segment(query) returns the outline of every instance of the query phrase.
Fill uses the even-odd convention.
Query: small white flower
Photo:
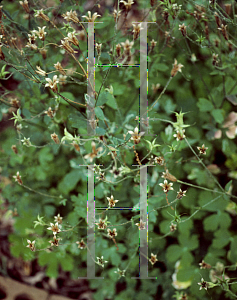
[[[184,133],[185,131],[183,128],[182,132],[183,132],[181,135],[179,131],[177,131],[177,133],[172,136],[176,137],[176,139],[177,141],[182,140],[186,137]]]
[[[28,245],[26,247],[30,248],[31,251],[35,251],[36,250],[35,245],[35,240],[31,242],[31,241],[27,239],[27,241]]]
[[[124,277],[125,277],[125,274],[126,270],[120,270],[118,267],[116,272],[115,270],[114,273],[117,273],[119,276],[119,278]]]
[[[108,261],[103,260],[103,256],[100,257],[102,258],[97,257],[97,264],[98,264],[104,268],[104,263],[107,263]]]
[[[206,291],[209,286],[208,282],[204,281],[204,279],[202,278],[200,283],[197,284],[200,285],[200,289],[198,290],[205,289],[206,289]]]
[[[140,142],[140,140],[141,136],[145,133],[143,132],[138,133],[138,127],[137,127],[133,130],[135,131],[128,131],[128,133],[132,135],[131,140],[133,140],[135,144],[141,143]]]
[[[109,207],[111,208],[115,206],[115,202],[116,203],[120,200],[114,200],[113,195],[111,195],[111,198],[107,197],[107,199],[109,202]]]
[[[95,22],[96,18],[102,16],[100,15],[96,13],[95,12],[91,18],[91,13],[92,12],[88,11],[88,16],[81,16],[87,19],[89,23],[90,22]]]
[[[174,190],[173,189],[172,187],[173,183],[168,183],[168,181],[166,180],[164,180],[164,183],[161,183],[158,185],[162,186],[164,192],[166,193],[170,190]]]
[[[55,235],[60,232],[61,232],[61,229],[59,228],[60,226],[59,227],[58,222],[56,222],[55,225],[52,223],[50,223],[50,226],[52,226],[47,228],[48,230],[52,230],[54,235]]]
[[[37,73],[43,76],[46,76],[46,72],[39,67],[41,66],[36,66],[37,70],[38,71],[34,71]]]
[[[44,79],[48,82],[45,84],[45,87],[49,87],[55,92],[59,91],[57,89],[57,83],[59,83],[59,81],[56,74],[55,76],[54,74],[53,79],[53,81],[49,78]]]

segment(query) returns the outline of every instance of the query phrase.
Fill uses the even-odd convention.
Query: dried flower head
[[[76,243],[77,245],[78,243],[78,248],[81,249],[85,249],[86,247],[86,245],[84,241],[83,240],[82,238],[80,243],[78,240]]]
[[[30,248],[31,251],[35,251],[36,250],[35,245],[35,240],[31,242],[31,241],[27,239],[27,241],[28,245],[26,247]]]
[[[116,17],[117,19],[121,16],[121,12],[119,9],[118,12],[115,8],[113,12],[114,20],[116,23]]]
[[[14,176],[12,177],[14,178],[17,183],[18,181],[18,184],[22,185],[23,183],[21,179],[21,176],[19,175],[19,171],[16,172],[18,173]]]
[[[77,53],[77,51],[73,50],[74,49],[70,46],[68,38],[67,37],[63,39],[65,39],[65,41],[63,40],[61,40],[61,44],[62,44],[60,47],[64,48],[66,51],[72,54]]]
[[[223,5],[225,6],[224,7],[227,14],[230,15],[231,13],[231,3],[227,3]]]
[[[159,157],[155,157],[155,163],[156,163],[162,166],[164,165],[164,158],[160,156]]]
[[[58,63],[54,64],[55,69],[61,73],[62,75],[66,75],[66,73],[62,67],[62,66],[60,62],[56,62]]]
[[[213,52],[212,59],[212,63],[214,66],[218,66],[219,61],[218,58],[218,54],[214,54]]]
[[[120,57],[121,53],[121,46],[122,45],[118,44],[116,46],[116,52],[118,57]]]
[[[5,59],[5,56],[3,52],[2,51],[2,46],[4,45],[0,45],[0,59],[3,60]]]
[[[75,46],[79,46],[79,42],[76,37],[77,33],[76,35],[75,32],[70,33],[72,32],[68,33],[67,39],[68,41],[73,43]]]
[[[160,177],[167,179],[172,180],[170,181],[176,182],[177,181],[176,177],[169,173],[168,169],[167,168],[166,172],[162,172],[163,175]]]
[[[18,108],[20,108],[21,104],[20,106],[20,102],[16,97],[14,98],[10,98],[10,104],[15,107]]]
[[[227,25],[222,24],[220,28],[218,28],[219,31],[220,29],[222,33],[224,38],[228,41],[228,37],[227,30],[226,29]]]
[[[206,149],[207,151],[208,147],[205,147],[203,143],[202,147],[197,147],[197,148],[200,152],[200,154],[204,154],[205,156],[206,153]]]
[[[137,23],[139,24],[132,24],[133,28],[133,32],[132,30],[133,34],[133,38],[135,41],[138,37],[140,32],[143,28],[141,28],[141,23]]]
[[[200,269],[210,269],[211,267],[211,265],[206,263],[206,261],[205,263],[203,259],[201,263],[199,263]]]
[[[126,55],[130,55],[131,53],[131,49],[134,43],[133,41],[129,42],[128,38],[126,41],[127,42],[121,42],[122,47],[123,45],[124,50],[124,54]]]
[[[94,141],[91,142],[92,149],[92,153],[90,153],[84,156],[85,159],[90,159],[91,163],[96,156],[97,156],[98,152],[102,151],[103,149],[104,148],[100,147],[97,149],[96,150],[96,145]]]
[[[47,52],[48,50],[44,48],[39,50],[44,60],[45,59],[47,58]]]
[[[139,230],[144,230],[145,228],[146,222],[143,222],[141,219],[140,222],[135,224],[137,227],[138,225]]]
[[[168,181],[166,180],[164,180],[164,183],[161,183],[158,185],[162,186],[164,192],[166,193],[170,190],[174,190],[173,189],[172,187],[173,183],[168,183]]]
[[[179,25],[179,29],[184,37],[186,37],[187,34],[186,29],[187,25],[186,27],[184,23],[181,25]]]
[[[215,12],[214,15],[216,22],[217,26],[220,27],[221,27],[221,21],[217,12]]]
[[[179,63],[180,64],[177,64],[177,60],[175,59],[172,70],[171,71],[171,77],[174,77],[177,73],[178,72],[182,72],[181,67],[182,69],[183,65]]]
[[[24,3],[23,1],[19,1],[20,5],[24,8],[25,12],[29,14],[30,12],[28,4],[28,1],[26,0],[24,0]]]
[[[95,46],[97,53],[98,56],[102,55],[101,54],[101,48],[102,44],[100,44],[96,43]]]
[[[76,141],[74,141],[70,144],[75,148],[75,150],[79,152],[80,151],[80,147]]]
[[[48,16],[44,14],[43,9],[37,11],[36,12],[34,15],[36,17],[42,18],[42,19],[46,21],[50,21],[49,17]]]
[[[51,239],[49,242],[51,246],[55,246],[58,247],[59,245],[59,240],[61,240],[61,238],[56,238],[56,236],[54,236],[52,241]]]
[[[52,107],[49,107],[47,111],[44,111],[45,115],[46,114],[51,118],[53,118],[55,114],[55,111],[50,108]]]
[[[87,19],[89,23],[90,22],[95,22],[95,21],[97,17],[101,17],[102,16],[96,13],[95,12],[91,18],[91,13],[92,12],[88,11],[88,16],[81,16]]]
[[[157,40],[156,42],[153,38],[150,43],[151,45],[150,52],[154,52],[153,51],[157,43]]]
[[[49,78],[44,79],[48,82],[45,84],[45,87],[48,87],[52,89],[54,93],[55,92],[58,92],[57,83],[59,83],[59,81],[56,74],[55,76],[54,74],[53,79],[53,81]]]
[[[85,34],[84,30],[82,30],[78,32],[78,34],[79,40],[80,40],[84,41],[85,39]]]
[[[39,26],[38,29],[40,30],[36,31],[38,30],[33,30],[32,32],[37,34],[39,38],[43,41],[45,40],[45,36],[47,33],[43,30],[47,27],[45,26],[41,28]]]
[[[57,134],[56,133],[52,133],[54,134],[51,134],[51,137],[56,144],[60,144],[60,142]]]
[[[185,196],[187,196],[185,194],[187,191],[188,190],[182,191],[180,188],[179,192],[176,193],[178,193],[177,198],[178,199],[180,199],[184,197]]]
[[[67,13],[62,15],[64,18],[65,19],[69,22],[69,21],[73,21],[75,23],[79,23],[79,20],[77,16],[76,11],[71,12],[73,11],[72,10],[69,12],[65,12]]]
[[[17,145],[12,145],[11,148],[15,154],[18,154],[18,150],[16,146]]]
[[[157,261],[158,261],[156,257],[158,256],[156,254],[155,256],[152,252],[151,254],[151,258],[149,260],[153,266]]]
[[[47,73],[43,70],[39,67],[41,66],[36,66],[37,70],[38,71],[34,71],[37,73],[41,75],[42,76],[46,76]]]
[[[123,0],[119,2],[122,3],[123,3],[127,11],[129,11],[131,9],[131,5],[134,4],[134,1],[130,0],[125,1]]]
[[[172,223],[171,222],[170,231],[171,232],[172,232],[176,231],[177,227],[177,225]]]

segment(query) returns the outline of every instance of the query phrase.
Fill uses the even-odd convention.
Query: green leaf
[[[226,75],[225,72],[219,71],[220,70],[216,70],[212,72],[211,71],[210,75],[214,75],[225,76]]]
[[[58,263],[56,259],[54,260],[50,260],[47,267],[46,274],[48,276],[51,278],[57,278],[58,276]]]
[[[97,106],[101,106],[106,103],[109,99],[110,96],[112,96],[109,92],[105,92],[105,91],[101,93],[100,93],[99,97],[97,101]]]
[[[72,257],[70,255],[66,254],[64,258],[60,260],[60,264],[61,264],[63,270],[66,271],[70,271],[72,270],[74,265],[74,261]]]
[[[191,280],[194,275],[194,272],[196,268],[193,266],[188,266],[190,267],[186,267],[179,269],[181,270],[178,270],[177,276],[177,280],[181,282],[185,282]]]
[[[219,222],[219,216],[216,214],[212,214],[214,215],[209,216],[206,218],[205,219],[203,223],[205,231],[214,231],[218,228]]]
[[[169,262],[174,262],[178,260],[182,254],[183,249],[182,248],[181,246],[177,245],[173,245],[169,246],[166,252],[166,257]]]
[[[156,68],[160,71],[165,71],[169,69],[170,68],[166,65],[161,63],[157,63],[159,64],[156,64]]]
[[[236,263],[237,261],[237,236],[235,236],[231,238],[230,252],[229,257],[229,258],[232,263]]]
[[[208,100],[204,98],[199,98],[199,103],[198,101],[197,105],[199,108],[201,112],[208,112],[213,110],[214,108],[213,104]]]
[[[228,192],[232,184],[232,180],[231,180],[226,184],[225,189],[225,191]]]
[[[64,199],[60,201],[59,204],[64,205],[62,206],[66,206],[67,199]]]
[[[228,230],[224,229],[220,229],[214,233],[215,237],[213,240],[212,245],[215,248],[220,249],[228,245],[230,241],[230,234]]]
[[[222,212],[219,219],[219,223],[222,230],[223,229],[230,227],[232,220],[228,213],[224,212]]]
[[[80,172],[77,170],[73,170],[65,176],[61,182],[59,183],[58,187],[61,193],[67,194],[68,193],[75,188],[77,184],[80,179]]]
[[[214,118],[216,122],[220,124],[223,123],[224,120],[223,111],[222,109],[215,109],[211,111],[211,114]]]
[[[77,128],[87,128],[87,119],[82,118],[82,116],[78,113],[71,113],[68,117],[69,120],[72,127]]]
[[[75,99],[74,95],[70,92],[62,92],[59,94],[66,98],[70,100],[75,101]],[[64,99],[62,102],[62,103],[67,105],[68,103],[68,101],[67,103]]]
[[[97,117],[101,120],[104,120],[105,119],[103,111],[100,107],[95,107],[95,113]]]
[[[192,254],[187,250],[183,252],[182,257],[180,261],[180,265],[183,267],[187,267],[187,266],[191,265],[191,264],[194,260],[194,258]]]
[[[211,201],[217,197],[216,195],[206,191],[201,191],[199,195],[198,205],[202,206],[209,203],[211,204],[207,205],[203,208],[204,210],[216,212],[218,210],[223,211],[226,207],[227,204],[225,200],[221,197],[216,200],[212,202]]]
[[[117,105],[115,99],[112,95],[108,96],[108,98],[109,98],[106,104],[107,105],[112,108],[115,109],[117,109]]]
[[[181,233],[178,237],[178,239],[180,243],[184,249],[186,248],[192,251],[198,248],[199,244],[197,235],[194,234],[190,236],[185,235]]]

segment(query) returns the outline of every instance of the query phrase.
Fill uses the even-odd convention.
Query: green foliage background
[[[179,180],[173,184],[174,190],[168,193],[169,202],[174,201],[180,188],[187,191],[186,196],[172,204],[174,210],[167,204],[165,195],[159,183],[163,183],[162,173],[165,167],[157,165],[148,169],[149,237],[148,252],[156,254],[158,261],[153,265],[149,264],[148,276],[158,279],[136,280],[130,278],[139,275],[139,231],[135,223],[139,222],[139,212],[122,210],[96,211],[96,221],[106,216],[111,224],[127,224],[116,227],[118,233],[116,240],[118,252],[113,241],[106,237],[107,231],[95,229],[96,243],[96,257],[103,257],[107,262],[104,268],[96,264],[96,276],[102,276],[105,280],[89,280],[94,299],[148,299],[171,299],[176,293],[172,277],[177,267],[177,280],[187,286],[183,291],[188,294],[188,299],[236,299],[237,284],[217,286],[206,291],[197,284],[202,279],[211,282],[208,269],[200,269],[199,263],[203,260],[214,268],[217,262],[224,263],[225,274],[231,278],[236,277],[237,252],[236,219],[236,199],[226,195],[223,191],[236,195],[237,161],[236,136],[230,138],[224,125],[230,113],[236,111],[237,100],[236,69],[236,5],[234,1],[225,1],[232,4],[230,15],[225,13],[223,2],[214,5],[201,1],[176,1],[182,8],[176,14],[171,5],[174,1],[158,1],[152,9],[148,0],[134,3],[137,10],[147,9],[149,21],[156,22],[148,25],[148,45],[153,38],[158,43],[148,58],[148,106],[152,105],[165,88],[164,93],[149,114],[149,130],[154,136],[144,136],[136,147],[140,160],[147,164],[151,155],[164,157],[168,171]],[[86,138],[87,128],[85,109],[76,103],[85,103],[88,82],[77,73],[68,76],[66,85],[58,85],[59,91],[57,95],[45,86],[45,78],[35,73],[37,65],[49,73],[48,77],[59,73],[55,71],[54,64],[63,61],[67,69],[72,68],[81,74],[81,69],[65,50],[48,43],[59,43],[67,33],[63,23],[70,24],[60,16],[73,9],[83,21],[82,16],[87,14],[84,1],[56,1],[44,11],[60,30],[63,35],[49,23],[31,15],[30,19],[23,19],[24,10],[17,2],[3,1],[4,27],[7,36],[1,48],[6,58],[0,62],[19,84],[15,90],[9,90],[4,86],[7,75],[2,76],[0,115],[2,125],[13,116],[9,96],[19,98],[22,129],[16,131],[16,127],[8,126],[1,131],[1,178],[8,178],[11,182],[1,181],[1,205],[7,202],[9,211],[16,208],[18,215],[14,217],[14,232],[9,237],[12,255],[27,260],[37,257],[40,266],[45,266],[47,276],[57,278],[60,265],[63,271],[70,271],[71,278],[86,277],[87,250],[78,249],[76,242],[87,238],[87,167],[79,166],[89,164],[83,157],[91,151],[91,137]],[[118,207],[135,207],[139,201],[140,193],[137,167],[131,166],[137,164],[128,132],[140,124],[135,119],[139,114],[139,67],[110,67],[100,66],[95,69],[95,88],[99,96],[95,112],[98,119],[97,134],[105,137],[107,144],[102,143],[98,137],[93,137],[97,148],[102,145],[104,153],[93,160],[105,173],[106,181],[95,179],[95,193],[96,207],[107,206],[107,198],[114,194],[114,199],[119,199]],[[95,42],[102,43],[102,54],[94,59],[101,64],[114,64],[116,60],[115,44],[132,40],[132,25],[124,35],[122,30],[116,30],[111,7],[100,10],[95,4],[90,11],[99,13],[103,16],[96,20],[104,22],[95,24]],[[43,59],[39,51],[25,48],[28,32],[46,25],[46,41],[37,40],[38,47],[47,47],[47,58]],[[59,212],[63,219],[63,231],[57,235],[62,239],[59,246],[47,251],[52,234],[47,228]],[[74,136],[80,136],[80,153],[68,142],[56,145],[49,136],[55,132],[61,140],[65,135],[65,129]],[[185,134],[190,147],[185,140],[177,141],[173,136],[176,132],[173,123],[177,121],[174,112],[184,112]],[[110,146],[117,149],[117,166],[126,165],[131,171],[116,179],[110,172],[114,163],[109,152]],[[223,23],[227,25],[230,46],[216,26],[214,12],[218,13]],[[166,87],[175,59],[184,66]],[[140,39],[134,42],[132,50],[134,63],[139,63]],[[18,48],[24,50],[23,55],[14,47],[7,48],[6,39],[16,36]],[[79,41],[81,53],[87,58],[87,39]],[[53,120],[43,112],[50,107],[54,108],[59,105]],[[36,241],[36,252],[31,252],[27,247],[27,239]],[[18,185],[11,176],[20,173],[24,186]],[[187,27],[187,37],[183,37],[178,28],[183,22]],[[155,135],[158,146],[151,151],[146,140],[153,141]],[[33,226],[38,216],[43,217],[46,226]],[[203,145],[208,148],[206,155],[199,155],[197,148]],[[117,278],[116,269],[126,270],[126,277]],[[76,57],[86,71],[86,63],[81,54]],[[169,24],[165,24],[162,14],[166,10],[169,14]],[[216,67],[212,62],[213,53],[218,55],[219,63]],[[27,147],[21,141],[29,137],[33,146]],[[40,2],[30,3],[31,9],[40,9]],[[195,18],[194,11],[201,13],[204,8],[204,17]],[[177,224],[177,230],[170,233],[170,223]],[[77,31],[82,29],[81,25],[72,23],[72,27]],[[152,84],[161,86],[156,93],[152,91]],[[12,151],[11,145],[17,145],[18,155]],[[105,89],[113,86],[113,96]],[[209,27],[209,37],[205,34],[205,25]],[[215,47],[215,38],[219,39],[219,46]],[[170,39],[164,35],[169,30]],[[65,101],[64,96],[75,103]],[[221,138],[215,135],[221,131]]]

